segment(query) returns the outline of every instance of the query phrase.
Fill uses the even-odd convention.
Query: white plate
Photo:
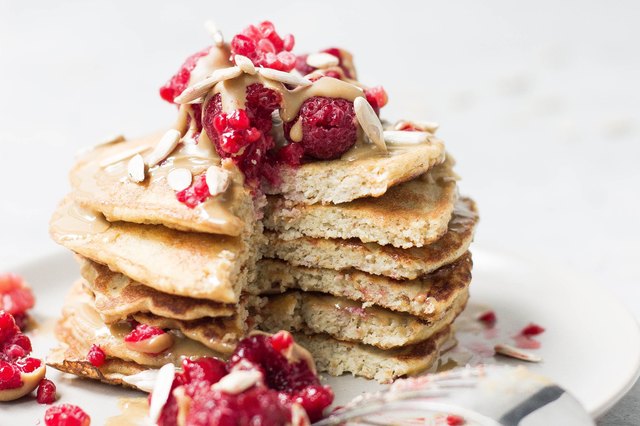
[[[543,347],[536,351],[545,360],[538,364],[527,364],[532,370],[552,379],[572,393],[594,417],[603,413],[625,394],[637,379],[640,362],[640,332],[636,321],[621,305],[604,290],[575,274],[554,266],[545,265],[492,251],[474,248],[474,278],[471,289],[472,297],[468,310],[467,319],[486,307],[493,309],[498,315],[497,336],[490,336],[490,342],[510,337],[531,321],[546,327],[546,332],[539,337]],[[69,253],[60,252],[36,260],[13,270],[26,278],[34,288],[37,299],[34,315],[41,326],[33,333],[34,354],[43,357],[54,342],[51,332],[66,290],[78,275],[78,268]],[[93,425],[101,425],[109,417],[119,413],[117,406],[119,398],[137,396],[142,394],[61,374],[50,368],[47,375],[57,384],[61,402],[76,403],[91,415]],[[46,407],[37,404],[33,398],[27,398],[16,403],[0,405],[0,424],[32,425],[41,424]],[[336,394],[336,404],[342,404],[360,393],[378,389],[381,385],[365,380],[345,376],[328,379]],[[459,333],[460,347],[454,352],[457,359],[487,335],[481,331],[469,331],[467,322],[463,332]],[[518,363],[504,358],[495,358],[488,361],[503,363]]]

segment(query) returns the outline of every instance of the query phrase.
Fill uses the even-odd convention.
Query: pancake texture
[[[364,307],[360,304],[347,299],[319,293],[291,292],[272,297],[261,311],[262,321],[259,328],[274,333],[282,329],[290,331],[311,334],[325,333],[341,341],[358,342],[384,349],[388,349],[410,345],[423,341],[449,326],[465,306],[468,296],[466,292],[459,298],[459,303],[447,309],[442,318],[426,320],[404,313],[395,312],[374,306]]]
[[[360,302],[366,306],[374,305],[398,312],[406,312],[421,318],[428,319],[441,318],[449,307],[459,303],[466,292],[471,281],[472,260],[468,252],[452,264],[444,267],[420,279],[405,281],[399,281],[354,270],[348,271],[336,271],[331,269],[296,267],[278,260],[264,259],[259,262],[259,275],[258,284],[263,287],[258,290],[262,294],[282,293],[290,289],[297,289],[308,292],[322,292]]]
[[[341,159],[326,161],[311,162],[298,167],[282,167],[279,182],[274,184],[265,184],[264,189],[266,194],[281,194],[284,199],[303,204],[329,203],[336,204],[349,202],[364,197],[378,197],[386,193],[392,186],[412,179],[427,172],[431,168],[445,160],[444,143],[433,136],[430,143],[407,147],[401,146],[388,146],[389,156],[374,152],[361,156],[349,157],[349,152]]]
[[[255,278],[255,264],[258,254],[261,236],[257,231],[247,242],[238,237],[198,233],[187,233],[157,225],[142,225],[125,222],[108,222],[100,217],[94,217],[90,227],[84,227],[83,221],[87,220],[82,213],[78,213],[72,199],[68,196],[53,215],[50,227],[53,239],[67,248],[96,262],[107,265],[112,269],[159,291],[177,295],[211,300],[223,303],[238,303],[243,286]]]
[[[271,196],[267,198],[264,222],[265,228],[277,232],[281,239],[289,240],[303,237],[348,239],[355,238],[365,243],[374,243],[402,248],[421,247],[432,243],[445,234],[452,215],[457,197],[456,176],[452,169],[454,161],[449,158],[444,163],[434,168],[431,172],[392,188],[379,198],[360,198],[345,204],[319,204],[307,205],[294,203],[284,198]]]
[[[470,198],[462,198],[457,201],[446,235],[429,245],[404,249],[372,243],[364,243],[355,238],[347,239],[314,238],[305,236],[289,240],[281,238],[277,232],[266,232],[267,240],[263,253],[264,257],[281,259],[293,265],[341,270],[355,269],[377,275],[381,275],[396,279],[405,279],[412,280],[425,275],[453,262],[466,252],[471,244],[478,219],[475,203]]]

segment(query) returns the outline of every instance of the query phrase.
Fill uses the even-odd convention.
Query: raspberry
[[[496,315],[494,311],[486,311],[486,312],[480,315],[477,319],[484,324],[489,327],[493,327],[496,323],[497,319]]]
[[[288,332],[283,330],[277,333],[271,337],[271,343],[274,348],[275,349],[280,352],[287,350],[293,343],[293,339],[292,335]]]
[[[328,160],[338,158],[347,151],[355,144],[357,137],[357,127],[353,103],[343,99],[337,99],[322,97],[312,97],[305,101],[300,109],[299,117],[302,121],[303,140],[299,143],[303,146],[305,155],[320,160]],[[298,118],[284,124],[285,137],[290,140],[289,133],[293,125]]]
[[[207,55],[212,48],[208,47],[188,57],[174,76],[172,76],[166,84],[160,88],[160,96],[168,102],[173,103],[175,98],[183,92],[187,87],[192,72],[200,58]]]
[[[20,387],[23,383],[20,376],[20,371],[18,367],[2,360],[0,360],[0,390],[10,389],[14,389]]]
[[[178,201],[190,208],[194,208],[201,203],[210,197],[210,192],[206,180],[206,175],[202,174],[194,178],[192,185],[188,188],[175,194]]]
[[[532,323],[530,323],[530,324],[521,330],[520,334],[527,337],[531,336],[535,336],[540,334],[544,332],[545,330],[544,328],[536,324]]]
[[[449,426],[461,426],[465,424],[467,422],[462,417],[455,415],[448,415],[446,418],[446,424]]]
[[[280,149],[277,153],[277,159],[276,161],[293,166],[299,166],[302,162],[302,158],[304,155],[304,147],[299,143],[290,143]]]
[[[10,273],[0,274],[0,310],[4,310],[10,314],[15,315],[23,314],[34,306],[35,300],[31,289],[19,275]]]
[[[37,390],[37,399],[38,403],[43,404],[52,404],[56,399],[56,388],[55,384],[51,381],[47,379],[43,379],[40,383]]]
[[[77,406],[69,404],[61,404],[48,408],[44,418],[46,426],[90,426],[90,417],[82,409]]]
[[[223,361],[213,358],[202,357],[204,358],[193,360],[184,359],[182,364],[183,370],[183,374],[187,383],[198,381],[205,381],[210,384],[216,383],[227,374],[227,369],[225,364]]]
[[[214,144],[219,155],[224,158],[231,158],[243,173],[249,186],[257,188],[261,177],[266,177],[271,181],[273,169],[268,166],[265,161],[267,153],[274,147],[274,142],[270,132],[272,128],[272,113],[280,107],[281,98],[278,93],[259,84],[252,84],[247,87],[245,109],[233,111],[229,113],[223,112],[220,95],[215,96],[206,104],[203,116],[203,124],[204,128]]]
[[[87,355],[87,359],[93,366],[98,367],[103,366],[106,360],[106,355],[104,351],[97,345],[93,344],[90,349]]]
[[[296,56],[290,52],[293,48],[296,41],[290,33],[282,38],[278,35],[273,24],[268,21],[264,21],[257,26],[251,25],[245,28],[241,33],[234,36],[231,42],[231,51],[233,55],[239,54],[247,57],[252,60],[255,65],[279,70],[288,72],[294,68],[296,61]]]
[[[378,86],[370,88],[364,90],[366,98],[369,103],[373,108],[375,112],[379,115],[380,108],[384,107],[388,101],[388,96],[386,92],[382,86]]]
[[[161,335],[166,332],[160,328],[144,324],[138,324],[124,339],[125,342],[137,342],[141,341],[146,340],[155,336]]]
[[[16,361],[16,365],[22,372],[27,373],[31,373],[37,369],[41,367],[42,363],[39,359],[30,357],[26,357],[28,358],[23,358]]]

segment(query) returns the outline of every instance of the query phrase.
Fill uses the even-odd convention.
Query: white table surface
[[[157,89],[176,70],[184,57],[210,43],[202,24],[210,17],[230,36],[246,24],[269,18],[284,32],[295,33],[299,51],[339,45],[354,51],[363,82],[384,85],[391,98],[383,113],[390,118],[419,118],[440,122],[440,134],[458,161],[462,192],[477,199],[483,216],[477,242],[534,257],[547,257],[581,272],[613,291],[636,316],[640,317],[640,94],[640,3],[632,1],[603,2],[557,1],[518,2],[506,1],[413,2],[279,1],[113,1],[41,1],[0,3],[0,270],[56,248],[47,235],[47,219],[58,201],[68,190],[67,171],[77,150],[113,134],[140,135],[172,123],[175,110],[159,99]],[[603,425],[636,425],[640,418],[640,385],[599,421]]]

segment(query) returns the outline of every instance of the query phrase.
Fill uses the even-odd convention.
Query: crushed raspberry
[[[264,21],[257,26],[251,25],[245,28],[241,33],[234,36],[231,42],[231,51],[233,55],[239,54],[247,57],[252,60],[255,65],[287,72],[292,70],[295,66],[296,62],[296,56],[291,53],[295,43],[293,35],[289,34],[281,38],[277,33],[273,24],[268,21]]]
[[[206,181],[206,177],[205,173],[195,177],[191,186],[184,190],[176,193],[177,200],[190,208],[194,208],[198,205],[207,200],[211,195]]]
[[[69,404],[61,404],[50,407],[46,412],[44,418],[46,426],[90,426],[90,416],[77,406]]]
[[[93,366],[98,367],[103,366],[106,360],[106,355],[104,351],[97,345],[93,344],[90,349],[87,355],[87,359]]]
[[[21,387],[23,383],[20,375],[21,373],[20,369],[15,365],[5,361],[0,360],[0,390],[13,389]]]
[[[26,322],[26,311],[32,308],[36,302],[31,289],[28,285],[19,275],[11,273],[2,273],[0,276],[0,309],[14,316],[19,316],[20,328],[22,329]]]
[[[275,350],[279,352],[285,351],[290,348],[293,344],[293,339],[292,335],[288,332],[283,330],[277,333],[271,337],[271,343]]]
[[[298,166],[302,164],[302,160],[304,155],[304,147],[299,143],[290,143],[277,151],[276,161],[282,163],[287,164],[291,166]]]
[[[56,388],[55,384],[51,381],[47,379],[43,379],[40,383],[37,390],[36,394],[38,403],[43,404],[51,404],[55,402],[56,398]]]
[[[303,146],[305,155],[320,160],[328,160],[337,158],[346,152],[355,144],[357,137],[357,126],[353,103],[343,99],[337,99],[322,97],[311,97],[302,104],[299,115],[296,119],[284,124],[285,137],[290,141],[290,130],[297,119],[302,119],[302,129],[303,139],[298,143]]]
[[[16,361],[15,364],[22,372],[27,373],[31,373],[36,370],[42,366],[42,362],[36,358],[28,357],[26,358],[22,358]]]
[[[536,324],[532,323],[531,323],[521,330],[520,334],[524,336],[535,336],[540,334],[544,332],[545,330],[544,328]]]
[[[307,60],[308,54],[297,55],[296,58],[295,69],[302,75],[304,76],[309,74],[313,72],[316,68],[313,67],[307,64]]]
[[[494,311],[487,311],[479,316],[478,316],[477,320],[483,323],[488,327],[492,327],[496,324],[497,319],[496,315]]]
[[[455,415],[448,415],[446,418],[446,424],[449,426],[462,426],[462,425],[466,424],[466,422],[463,417]]]
[[[207,55],[210,51],[210,47],[208,47],[188,57],[182,65],[177,73],[173,76],[170,79],[165,85],[160,88],[160,96],[169,103],[174,103],[174,99],[186,89],[192,72],[200,58]]]
[[[227,364],[215,358],[201,358],[197,360],[183,360],[183,372],[176,374],[172,388],[181,387],[190,399],[189,409],[185,424],[194,425],[225,424],[242,425],[260,424],[265,426],[287,424],[291,423],[291,404],[298,403],[304,407],[312,421],[320,419],[325,408],[330,405],[333,399],[333,394],[330,388],[320,385],[319,381],[304,360],[292,364],[276,349],[293,344],[293,340],[289,341],[290,334],[279,333],[275,336],[257,335],[242,340]],[[238,394],[230,394],[211,388],[212,384],[216,383],[233,369],[258,369],[264,374],[265,384],[260,383]],[[162,411],[159,421],[160,426],[177,426],[178,402],[173,391]]]
[[[374,110],[378,115],[381,108],[385,106],[388,102],[388,96],[386,92],[382,86],[378,86],[370,88],[364,90],[365,94],[367,100]]]
[[[219,155],[224,158],[231,158],[245,176],[248,185],[257,189],[261,176],[270,180],[274,178],[269,172],[275,171],[266,165],[267,154],[275,145],[270,132],[272,128],[272,113],[280,107],[281,98],[278,93],[259,84],[252,84],[247,87],[245,109],[227,113],[223,112],[220,95],[215,96],[206,104],[203,116],[203,124],[204,128],[214,144]]]
[[[149,339],[155,336],[165,334],[164,330],[160,328],[144,324],[139,323],[124,339],[125,342],[138,342]]]

